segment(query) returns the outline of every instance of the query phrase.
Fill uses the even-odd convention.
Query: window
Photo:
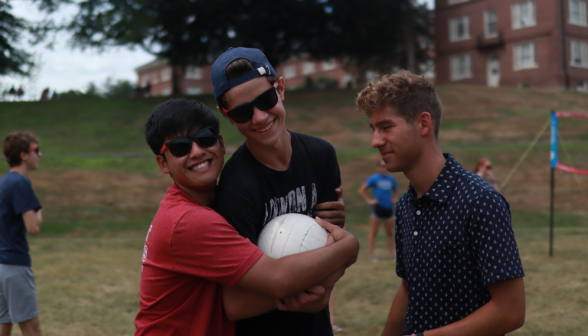
[[[161,92],[162,97],[163,96],[167,96],[171,95],[171,88],[165,88],[167,89],[163,89]]]
[[[313,62],[305,62],[303,65],[303,75],[307,75],[315,73],[315,63]]]
[[[571,56],[571,66],[578,67],[588,68],[588,45],[586,42],[572,41],[570,42]]]
[[[291,66],[286,66],[284,69],[284,78],[287,79],[296,77],[296,66],[294,65],[289,65]]]
[[[141,77],[141,87],[144,87],[148,85],[149,83],[149,76],[150,75],[146,74]]]
[[[575,0],[569,0],[569,23],[571,24],[584,26],[588,26],[587,17],[587,10],[585,1]]]
[[[202,94],[202,88],[199,86],[190,86],[192,87],[188,87],[186,91],[187,95],[197,95]]]
[[[448,0],[449,5],[452,5],[460,3],[470,1],[468,0]]]
[[[514,53],[514,69],[515,71],[527,69],[537,68],[538,66],[536,59],[536,44],[532,42],[531,43],[527,43],[516,45],[513,47]]]
[[[484,12],[485,30],[485,37],[488,38],[498,37],[497,22],[497,17],[496,10],[492,9]]]
[[[519,29],[536,25],[535,5],[533,1],[527,1],[525,2],[517,3],[512,5],[512,29]]]
[[[468,16],[462,16],[460,17],[450,19],[449,24],[449,36],[450,42],[455,42],[470,39],[470,22]]]
[[[162,82],[169,81],[171,78],[171,68],[166,68],[162,70],[161,71],[161,80]]]
[[[379,72],[374,70],[370,70],[366,71],[366,82],[371,82],[375,81],[376,76],[380,75],[379,74]]]
[[[201,80],[202,78],[202,67],[188,66],[186,68],[185,78],[188,79],[192,79]]]
[[[330,59],[322,62],[322,69],[323,71],[327,71],[334,70],[336,67],[336,60],[333,58]]]
[[[152,84],[156,84],[159,83],[158,73],[156,72],[154,72],[151,76],[151,82]]]
[[[463,54],[465,55],[460,55],[451,57],[450,64],[451,76],[451,80],[454,81],[465,79],[472,78],[471,63],[471,55],[467,54]]]
[[[579,80],[578,82],[577,80],[577,88],[576,86],[577,91],[588,92],[588,81]]]

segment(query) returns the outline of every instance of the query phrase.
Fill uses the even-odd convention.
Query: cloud
[[[133,69],[152,60],[154,56],[139,49],[132,50],[121,47],[108,49],[101,53],[94,49],[87,49],[83,51],[76,49],[72,50],[68,44],[69,34],[64,32],[57,35],[55,44],[52,50],[45,48],[43,44],[33,47],[23,42],[22,48],[35,55],[40,62],[40,71],[30,79],[5,76],[0,78],[0,82],[5,86],[22,85],[25,91],[30,98],[38,99],[42,90],[48,87],[52,91],[84,90],[90,81],[100,85],[109,77],[116,79],[127,79],[134,83],[138,80]],[[39,13],[30,1],[11,1],[13,15],[32,21],[41,19],[44,15]],[[70,6],[61,9],[53,17],[58,20],[62,20],[74,15],[76,11],[75,7]]]

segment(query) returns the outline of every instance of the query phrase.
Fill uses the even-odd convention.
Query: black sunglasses
[[[245,123],[251,120],[254,114],[254,106],[263,111],[267,111],[277,105],[278,99],[277,87],[278,83],[276,82],[272,87],[261,94],[251,102],[240,105],[228,111],[227,110],[227,115],[237,123]]]
[[[208,148],[214,145],[217,141],[219,135],[217,130],[212,127],[207,127],[189,136],[178,137],[164,144],[160,150],[160,154],[164,153],[166,149],[169,149],[170,153],[175,157],[179,158],[187,155],[191,152],[192,148],[192,141],[196,142],[201,148]]]

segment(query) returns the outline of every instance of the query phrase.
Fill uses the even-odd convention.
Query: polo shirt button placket
[[[417,238],[419,238],[418,235],[419,235],[418,228],[422,227],[421,226],[421,222],[420,217],[422,213],[422,211],[417,209],[416,212],[417,218],[415,227],[415,231],[413,232],[415,244],[419,245],[418,244],[420,239]]]

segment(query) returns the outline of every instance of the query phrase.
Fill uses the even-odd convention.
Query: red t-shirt
[[[143,251],[140,294],[140,310],[135,320],[136,330],[135,335],[148,335],[152,336],[169,335],[179,336],[184,335],[235,335],[235,324],[228,320],[224,313],[222,303],[222,284],[231,286],[235,284],[263,254],[259,248],[243,237],[220,215],[210,208],[199,205],[174,184],[169,188],[149,229]]]

